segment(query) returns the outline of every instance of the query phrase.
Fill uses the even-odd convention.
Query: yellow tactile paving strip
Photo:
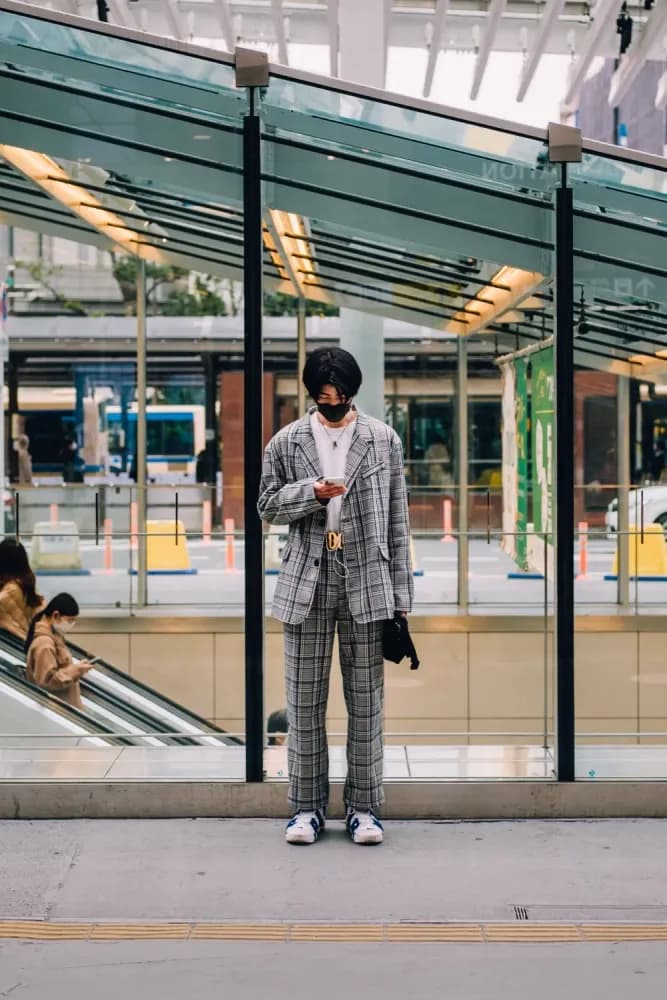
[[[541,923],[406,923],[402,924],[282,923],[160,922],[146,923],[108,922],[0,921],[0,939],[79,941],[188,940],[365,943],[567,943],[641,941],[667,941],[667,924]]]

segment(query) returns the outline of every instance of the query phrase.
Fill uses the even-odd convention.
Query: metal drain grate
[[[524,906],[519,906],[515,905],[513,909],[514,909],[515,919],[522,921],[526,921],[529,919],[528,914],[528,909]]]

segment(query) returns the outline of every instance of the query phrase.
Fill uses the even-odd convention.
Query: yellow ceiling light
[[[284,272],[284,265],[280,255],[276,247],[271,233],[269,229],[263,226],[263,242],[270,255],[273,264],[277,270],[282,279],[285,277]]]
[[[0,155],[57,201],[65,206],[127,252],[157,263],[169,263],[165,253],[128,228],[121,217],[108,209],[97,197],[85,188],[73,182],[71,177],[55,160],[40,152],[0,144]]]
[[[547,300],[534,295],[531,295],[520,301],[520,307],[522,311],[531,311],[539,309],[545,309]]]
[[[477,296],[468,300],[463,310],[456,313],[446,327],[446,332],[461,335],[470,335],[497,321],[506,312],[516,307],[525,308],[521,303],[537,289],[544,282],[544,275],[538,272],[526,271],[512,266],[502,266],[492,277],[489,284],[481,288]]]
[[[271,209],[270,214],[277,234],[285,254],[290,260],[295,274],[304,276],[308,280],[308,284],[312,284],[317,281],[317,274],[312,254],[311,247],[303,220],[295,213],[275,209]]]

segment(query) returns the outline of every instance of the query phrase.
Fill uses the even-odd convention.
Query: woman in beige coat
[[[37,614],[31,625],[26,642],[27,665],[26,670],[28,680],[54,694],[75,708],[82,708],[80,678],[90,670],[93,664],[85,661],[74,663],[65,642],[64,637],[75,625],[80,610],[76,601],[70,594],[62,593],[54,597],[43,610]]]
[[[26,551],[22,544],[10,538],[5,538],[0,544],[0,628],[8,631],[22,640],[26,639],[27,633],[34,616],[44,604],[44,598],[37,593],[35,576],[30,567]]]

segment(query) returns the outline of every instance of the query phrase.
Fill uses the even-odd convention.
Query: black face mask
[[[325,420],[332,423],[337,423],[341,421],[351,409],[351,402],[343,402],[338,404],[324,403],[317,403],[318,410]]]

